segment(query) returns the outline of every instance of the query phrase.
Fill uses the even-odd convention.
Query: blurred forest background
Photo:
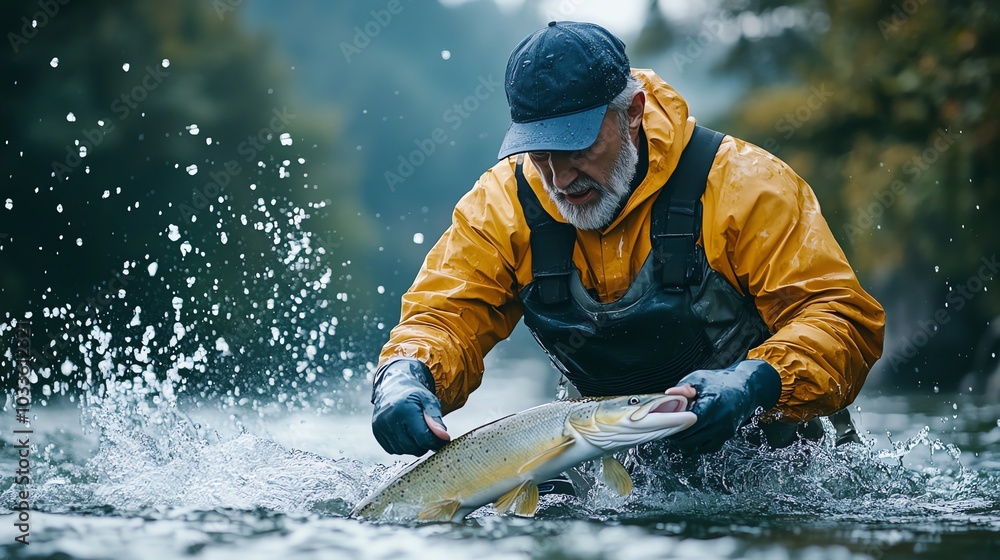
[[[399,297],[412,280],[427,250],[449,224],[452,207],[494,159],[509,120],[502,81],[507,56],[519,40],[551,19],[591,20],[606,26],[625,40],[633,66],[653,68],[687,98],[699,122],[756,143],[789,162],[816,190],[828,222],[866,286],[888,309],[887,352],[870,379],[873,388],[980,391],[998,370],[1000,289],[994,281],[1000,249],[1000,171],[990,166],[999,149],[1000,16],[988,1],[718,0],[694,6],[689,2],[556,0],[537,2],[376,0],[361,2],[237,0],[8,0],[0,7],[6,43],[0,49],[0,140],[0,309],[6,323],[31,314],[45,364],[58,368],[67,345],[86,344],[86,333],[59,334],[67,321],[88,327],[142,315],[213,317],[201,338],[223,336],[280,367],[300,351],[299,336],[327,335],[329,372],[372,363],[398,316]],[[539,352],[522,332],[517,352]]]

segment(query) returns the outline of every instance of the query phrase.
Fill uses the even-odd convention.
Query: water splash
[[[754,447],[738,438],[728,443],[721,452],[697,458],[685,458],[656,443],[630,453],[626,459],[636,481],[636,492],[626,499],[616,498],[600,485],[590,493],[590,515],[632,518],[676,517],[679,510],[684,516],[709,517],[714,519],[753,516],[780,518],[788,516],[885,523],[891,521],[928,519],[946,511],[951,513],[974,512],[1000,500],[1000,475],[967,470],[959,460],[960,452],[956,447],[929,436],[929,428],[924,428],[917,434],[893,445],[892,449],[875,449],[871,441],[834,447],[827,443],[801,441],[782,449]],[[939,456],[944,455],[939,464],[933,460],[916,470],[903,466],[902,458],[919,453]]]
[[[355,409],[371,372],[378,342],[344,336],[341,316],[358,314],[376,331],[377,317],[368,317],[354,300],[347,304],[352,272],[348,264],[336,263],[333,247],[310,229],[310,220],[327,212],[329,201],[296,202],[292,196],[265,195],[260,183],[278,175],[274,165],[261,165],[255,176],[229,185],[260,193],[244,208],[224,192],[198,211],[199,228],[174,223],[161,232],[164,247],[150,247],[151,254],[125,260],[105,284],[78,298],[50,294],[40,312],[32,316],[36,355],[32,373],[37,416],[55,415],[61,406],[79,407],[77,418],[95,448],[68,452],[80,444],[50,433],[33,466],[33,507],[46,512],[81,511],[135,513],[150,508],[238,509],[295,512],[316,508],[330,514],[344,514],[368,487],[365,482],[382,470],[350,459],[331,459],[285,447],[251,432],[249,426],[302,410],[320,414]],[[16,485],[0,491],[0,509],[16,504]],[[0,338],[10,334],[18,321],[8,313],[0,324]],[[2,414],[13,414],[10,392]],[[201,133],[196,124],[187,128],[191,136]],[[209,410],[215,413],[211,423],[202,419]],[[236,262],[232,252],[223,246],[238,246]],[[346,296],[333,299],[330,290]],[[291,146],[290,136],[280,145]]]
[[[220,508],[251,510],[259,508],[277,512],[307,512],[321,503],[326,512],[344,515],[361,496],[365,471],[360,464],[348,459],[334,460],[303,451],[286,449],[271,441],[246,434],[227,441],[213,444],[196,440],[179,440],[183,445],[182,453],[169,457],[149,453],[156,447],[146,446],[137,451],[148,453],[137,457],[128,440],[108,441],[91,463],[95,465],[129,465],[130,469],[100,470],[94,498],[119,510],[140,511],[146,508],[189,508],[202,511]]]

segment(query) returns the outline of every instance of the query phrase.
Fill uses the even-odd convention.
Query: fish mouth
[[[688,410],[689,399],[681,395],[657,395],[653,397],[641,396],[647,400],[626,416],[605,420],[595,418],[593,423],[579,424],[570,422],[577,433],[591,444],[608,451],[630,447],[674,434],[690,427],[697,421],[697,416]]]
[[[639,421],[651,414],[674,413],[687,411],[690,403],[686,397],[679,395],[665,395],[661,397],[645,404],[630,415],[630,420],[635,421]]]

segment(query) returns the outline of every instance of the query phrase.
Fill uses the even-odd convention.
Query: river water
[[[318,390],[292,408],[275,402],[249,407],[192,400],[138,397],[134,386],[109,384],[82,403],[63,397],[32,409],[32,481],[27,487],[12,485],[16,464],[11,406],[5,408],[0,470],[4,475],[0,504],[0,549],[4,558],[115,559],[427,558],[531,558],[562,559],[645,558],[998,558],[1000,540],[1000,407],[965,395],[861,396],[854,409],[866,443],[835,448],[825,444],[803,443],[781,451],[766,451],[735,442],[706,459],[644,466],[632,495],[621,498],[599,484],[585,498],[544,497],[535,519],[496,514],[486,506],[461,523],[397,525],[357,521],[344,516],[357,501],[402,463],[382,451],[371,436],[364,381],[325,394]],[[551,374],[538,359],[517,359],[514,347],[506,347],[488,362],[488,379],[466,407],[445,419],[454,435],[494,418],[544,401],[552,395]],[[16,543],[16,491],[30,490],[30,545]]]

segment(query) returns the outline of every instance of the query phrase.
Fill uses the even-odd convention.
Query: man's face
[[[546,190],[562,215],[572,225],[581,230],[599,229],[608,225],[614,218],[621,200],[629,195],[631,182],[639,156],[620,112],[608,109],[597,138],[593,144],[586,149],[575,151],[528,152],[529,158],[538,170]]]

